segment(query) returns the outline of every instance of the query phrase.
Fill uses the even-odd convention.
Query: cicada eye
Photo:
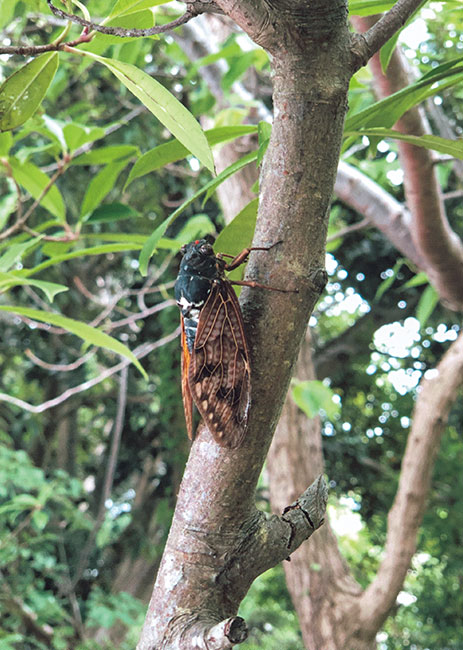
[[[211,253],[212,248],[209,243],[204,243],[200,248],[199,250],[201,254],[207,255]]]

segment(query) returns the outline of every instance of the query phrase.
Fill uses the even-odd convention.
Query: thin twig
[[[168,299],[152,307],[147,308],[143,311],[135,314],[133,314],[126,318],[118,321],[112,321],[105,329],[105,331],[111,331],[116,328],[124,326],[135,322],[138,320],[145,319],[150,316],[168,307],[177,305],[173,299]]]
[[[398,0],[395,5],[376,22],[369,30],[362,34],[358,34],[354,35],[352,52],[355,58],[354,70],[356,70],[365,65],[368,61],[406,22],[419,7],[424,0]]]
[[[74,362],[67,364],[53,364],[46,362],[38,357],[29,349],[25,349],[25,355],[36,365],[50,371],[55,372],[68,372],[73,371],[88,361],[96,352],[96,348],[95,348],[85,354]]]
[[[74,47],[92,40],[92,36],[85,33],[83,33],[78,38],[68,42],[53,42],[48,44],[33,46],[4,46],[0,47],[0,54],[35,56],[47,52],[64,50],[66,46]]]
[[[63,11],[54,6],[51,0],[47,0],[48,5],[53,14],[58,17],[63,18],[87,28],[87,29],[114,36],[123,37],[146,37],[166,32],[184,24],[200,13],[198,10],[191,7],[188,7],[185,13],[175,20],[169,23],[152,27],[147,29],[137,29],[135,28],[129,29],[118,27],[110,27],[98,24],[75,15]]]
[[[327,237],[327,242],[330,242],[340,238],[342,238],[351,233],[372,225],[371,219],[366,217],[359,222],[353,224],[345,227]]]
[[[74,576],[70,584],[70,591],[73,591],[80,580],[87,564],[90,554],[93,549],[96,537],[104,522],[107,508],[106,503],[111,493],[119,450],[125,415],[127,396],[127,388],[128,370],[126,365],[121,370],[117,407],[117,412],[112,435],[109,453],[106,463],[105,475],[97,513],[94,526],[90,532],[84,547],[79,558]]]
[[[128,359],[124,360],[112,367],[104,370],[96,377],[65,391],[61,395],[35,406],[23,400],[16,398],[4,393],[0,393],[0,401],[8,402],[26,411],[33,413],[41,413],[62,403],[75,395],[88,390],[118,372],[131,363]],[[137,359],[143,358],[156,349],[172,341],[180,335],[180,327],[153,344],[143,344],[137,347],[133,352]]]

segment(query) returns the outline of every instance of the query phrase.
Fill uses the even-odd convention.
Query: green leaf
[[[35,527],[41,532],[46,526],[49,520],[49,514],[41,510],[35,510],[32,515],[32,521]]]
[[[113,145],[98,148],[77,156],[72,162],[73,165],[100,165],[132,157],[138,153],[138,147],[131,145]]]
[[[60,327],[84,340],[86,343],[107,349],[128,359],[135,365],[145,378],[147,378],[147,374],[136,357],[125,345],[98,329],[76,320],[65,317],[59,314],[48,312],[12,305],[0,305],[0,310],[18,314],[34,320],[51,324]]]
[[[399,30],[390,38],[380,50],[379,54],[380,58],[381,67],[383,74],[385,74],[389,65],[392,55],[396,47],[397,43],[401,30]]]
[[[403,285],[402,288],[409,288],[429,283],[429,279],[426,273],[424,272],[419,272],[412,278]]]
[[[141,10],[160,5],[165,4],[172,0],[117,0],[109,16],[111,18],[140,11]]]
[[[401,32],[415,19],[417,14],[428,0],[423,0],[419,5],[411,14],[400,29],[396,31],[394,35],[386,43],[380,50],[380,61],[382,69],[383,74],[385,74],[387,70],[389,63],[395,48]]]
[[[0,133],[0,156],[7,156],[11,147],[13,144],[13,138],[12,134],[8,132],[3,132],[5,133]]]
[[[11,269],[17,262],[21,260],[26,251],[37,244],[41,239],[43,237],[36,237],[25,242],[10,244],[7,250],[0,258],[0,271],[5,272]]]
[[[396,4],[396,0],[351,0],[349,3],[349,14],[352,15],[366,16],[379,14],[389,10]]]
[[[43,192],[50,182],[50,178],[35,165],[30,162],[19,163],[16,158],[12,157],[9,160],[15,180],[35,199],[39,199]],[[40,204],[52,214],[59,219],[60,223],[65,222],[65,205],[62,196],[55,184],[54,184],[41,199]]]
[[[82,202],[80,218],[83,219],[96,208],[113,188],[119,175],[128,163],[128,159],[120,162],[109,163],[94,176],[88,186]]]
[[[181,230],[175,238],[175,242],[182,244],[190,242],[205,235],[214,231],[215,227],[208,215],[204,214],[199,214],[190,217]]]
[[[0,271],[0,290],[6,290],[16,286],[26,285],[29,286],[33,286],[41,290],[46,296],[50,302],[53,302],[54,297],[59,293],[66,291],[68,291],[68,287],[55,283],[46,281],[30,279],[18,276],[13,273],[5,273]]]
[[[244,167],[257,159],[258,151],[252,151],[244,156],[221,172],[215,179],[206,184],[203,188],[207,190],[203,202],[203,206],[212,195],[220,184],[235,173]],[[182,205],[177,210],[183,209]]]
[[[214,247],[216,251],[235,256],[246,248],[251,246],[256,224],[258,205],[258,197],[250,201],[233,219],[221,232],[215,242]],[[228,274],[229,279],[234,280],[241,280],[244,275],[245,266],[240,266]],[[234,287],[237,294],[240,295],[241,287],[238,286]]]
[[[437,305],[439,301],[439,295],[432,285],[429,285],[424,291],[419,300],[416,311],[416,317],[420,323],[421,327],[424,327],[428,319],[434,310]]]
[[[142,9],[143,10],[128,12],[117,17],[109,17],[100,24],[112,27],[120,27],[126,29],[149,29],[154,26],[155,22],[153,13],[150,10]],[[125,43],[135,41],[141,37],[125,37],[123,38],[109,34],[97,33],[91,41],[83,47],[84,51],[90,52],[98,55],[103,53],[109,46],[113,45],[120,46],[122,39]],[[159,39],[159,35],[154,35],[146,38]]]
[[[392,285],[395,281],[398,273],[400,269],[405,262],[405,259],[399,259],[394,266],[390,275],[379,285],[374,298],[374,301],[378,301],[382,296]]]
[[[329,419],[336,417],[340,411],[341,404],[333,401],[335,394],[330,388],[326,386],[320,381],[319,380],[306,381],[296,382],[292,391],[292,397],[297,406],[310,418],[317,416],[323,410]]]
[[[203,131],[194,117],[167,89],[149,75],[133,65],[112,59],[106,58],[86,52],[85,54],[93,58],[107,67],[162,123],[207,169],[214,173],[214,164],[211,151]]]
[[[147,276],[149,262],[163,234],[173,219],[171,217],[164,221],[157,227],[146,241],[141,251],[139,258],[139,269],[142,276]]]
[[[251,246],[256,224],[258,205],[258,198],[256,197],[249,202],[219,234],[215,242],[214,247],[217,251],[226,253],[232,255],[237,255],[245,248]]]
[[[53,257],[32,268],[24,269],[16,274],[25,277],[38,273],[47,268],[61,263],[68,260],[82,257],[107,254],[135,250],[140,250],[142,244],[137,242],[131,243],[127,241],[130,237],[129,235],[121,235],[120,238],[124,240],[124,243],[107,244],[56,255]],[[145,241],[145,236],[142,241]]]
[[[246,165],[255,160],[257,156],[257,152],[251,152],[224,170],[215,178],[210,181],[188,199],[157,227],[147,240],[141,252],[139,260],[139,267],[141,275],[146,276],[150,259],[157,247],[159,241],[167,229],[184,210],[203,194],[206,193],[205,202],[216,188],[221,183],[234,173]]]
[[[115,203],[105,204],[100,206],[90,214],[90,215],[85,221],[86,224],[108,223],[130,218],[137,218],[141,216],[139,212],[127,205],[116,202]]]
[[[429,73],[416,82],[354,114],[348,114],[345,125],[345,132],[354,131],[368,127],[392,127],[403,114],[413,106],[427,98],[459,83],[463,80],[463,66],[458,66],[433,74]],[[455,60],[453,65],[459,61]]]
[[[33,59],[6,79],[0,87],[0,131],[8,131],[21,125],[34,114],[41,103],[54,76],[58,65],[58,52],[48,52]]]
[[[135,179],[161,168],[170,163],[175,162],[184,158],[189,154],[189,150],[185,147],[177,140],[170,140],[170,141],[156,147],[142,155],[132,168],[125,185],[124,190]],[[211,129],[204,133],[210,146],[220,144],[257,131],[257,126],[253,125],[241,125],[237,126],[228,126]]]
[[[463,159],[463,140],[452,140],[432,135],[426,135],[418,136],[403,134],[395,130],[377,127],[378,128],[371,128],[361,129],[357,131],[349,131],[344,134],[348,137],[355,135],[362,136],[384,138],[391,138],[409,143],[416,146],[437,151],[441,153],[446,154],[458,159]]]
[[[17,204],[18,198],[15,192],[7,193],[2,197],[0,197],[0,230],[2,230],[7,222],[10,215],[15,211]]]
[[[100,127],[90,127],[74,123],[68,123],[63,128],[63,135],[68,148],[72,152],[74,151],[84,144],[100,139],[105,136],[105,130]]]

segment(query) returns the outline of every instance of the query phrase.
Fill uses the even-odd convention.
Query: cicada
[[[249,353],[240,306],[231,282],[224,274],[244,263],[252,250],[268,250],[272,247],[259,247],[246,249],[228,263],[223,259],[224,255],[215,255],[212,246],[204,238],[183,246],[181,250],[183,256],[175,286],[175,298],[181,312],[182,378],[182,393],[188,437],[193,438],[193,402],[218,445],[234,448],[241,444],[246,433],[250,403],[251,375]],[[234,282],[233,284],[271,289],[275,289],[255,282]]]

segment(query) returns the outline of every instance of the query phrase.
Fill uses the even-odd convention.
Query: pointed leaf
[[[41,290],[46,296],[50,302],[53,302],[54,297],[59,293],[66,291],[68,291],[68,287],[63,285],[51,282],[39,280],[35,280],[17,276],[13,273],[6,273],[0,272],[0,290],[7,290],[15,286],[33,286]]]
[[[87,52],[85,54],[95,59],[107,67],[161,122],[204,166],[212,172],[214,171],[214,164],[211,151],[201,127],[191,113],[161,84],[136,66],[113,59],[106,58]]]
[[[436,306],[439,301],[439,295],[433,286],[429,285],[424,291],[419,300],[417,307],[416,313],[416,317],[420,323],[421,327],[424,327],[427,321],[434,310]]]
[[[16,263],[21,260],[26,251],[37,244],[41,239],[41,237],[36,237],[25,242],[10,244],[7,250],[0,258],[0,272],[6,272],[12,268]]]
[[[418,136],[403,134],[395,130],[378,127],[374,128],[361,129],[357,131],[348,131],[344,134],[348,137],[354,135],[378,138],[391,138],[409,143],[419,147],[430,149],[441,153],[446,154],[458,159],[463,159],[463,140],[452,140],[433,135],[424,135]]]
[[[128,163],[127,159],[120,162],[110,163],[98,172],[92,179],[88,186],[82,202],[80,218],[82,219],[95,210],[96,208],[113,188],[120,174]]]
[[[58,52],[49,52],[41,55],[27,63],[5,80],[0,87],[0,131],[5,131],[13,129],[21,125],[34,114],[41,103],[54,76],[58,65]]]
[[[35,165],[30,162],[21,163],[15,158],[11,157],[9,160],[13,173],[15,179],[34,199],[38,199],[50,182],[50,178]],[[54,184],[43,197],[40,201],[41,205],[62,222],[65,220],[65,207],[62,195]]]

